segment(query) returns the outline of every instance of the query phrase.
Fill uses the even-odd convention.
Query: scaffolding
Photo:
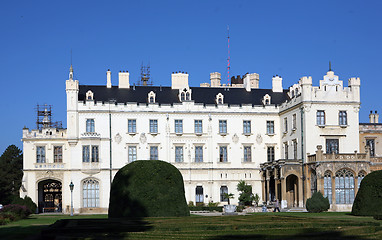
[[[142,62],[141,69],[141,75],[139,80],[137,84],[139,86],[152,86],[153,84],[150,78],[150,64],[144,66]]]
[[[52,105],[46,105],[48,104],[41,105],[37,104],[36,108],[37,118],[36,122],[36,126],[38,130],[42,130],[44,128],[55,128],[62,129],[62,122],[60,121],[53,122],[52,119]]]

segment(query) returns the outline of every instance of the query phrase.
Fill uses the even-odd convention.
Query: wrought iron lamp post
[[[70,216],[73,216],[73,193],[74,185],[72,181],[71,181],[70,185],[69,185],[71,193],[71,212]]]

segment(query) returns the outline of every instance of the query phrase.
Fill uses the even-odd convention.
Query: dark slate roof
[[[176,89],[171,89],[171,87],[147,86],[132,86],[128,89],[121,89],[116,86],[112,86],[112,88],[107,88],[106,86],[88,85],[79,85],[79,101],[85,101],[86,93],[89,89],[93,92],[95,101],[107,102],[111,99],[115,99],[119,103],[133,102],[142,103],[147,103],[148,93],[152,90],[156,95],[156,103],[163,104],[167,104],[180,103],[178,96],[180,90]],[[247,104],[258,105],[262,105],[262,99],[267,94],[271,96],[271,104],[276,104],[278,105],[284,102],[289,98],[287,94],[288,90],[285,90],[281,93],[275,93],[270,89],[252,89],[249,93],[243,88],[222,88],[200,87],[190,87],[192,91],[191,98],[195,103],[208,104],[216,104],[215,100],[218,93],[224,94],[224,104],[235,105]]]

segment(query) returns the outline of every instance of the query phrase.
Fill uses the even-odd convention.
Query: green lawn
[[[318,239],[322,240],[327,239],[382,239],[382,221],[377,221],[370,217],[357,217],[349,215],[345,213],[321,213],[317,214],[309,213],[257,213],[252,215],[242,216],[228,216],[206,217],[201,216],[161,218],[145,218],[141,220],[143,225],[147,226],[146,230],[123,232],[117,236],[129,239],[245,239]],[[0,226],[0,239],[23,239],[39,233],[43,227],[53,223],[59,219],[70,219],[70,216],[58,215],[34,215],[28,219],[15,222],[5,226]],[[113,238],[110,232],[121,231],[114,228],[98,235],[94,235],[94,231],[90,230],[86,233],[81,224],[87,222],[80,219],[92,219],[92,224],[96,225],[97,221],[103,221],[98,219],[106,219],[107,215],[82,215],[72,217],[72,219],[79,219],[79,223],[71,223],[75,227],[69,231],[74,233],[68,237],[80,236],[79,238],[84,239],[91,234],[96,237],[101,238]],[[76,227],[82,227],[80,231],[75,231]]]

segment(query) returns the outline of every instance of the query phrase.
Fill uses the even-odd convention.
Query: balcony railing
[[[86,132],[81,134],[82,137],[91,138],[100,138],[100,134],[95,132]]]
[[[367,159],[367,155],[364,153],[356,153],[352,154],[322,154],[322,158],[320,159],[319,160],[316,154],[308,156],[308,162],[327,161],[344,161],[357,160],[366,161]]]
[[[65,168],[65,164],[63,163],[34,163],[35,168],[38,169],[63,169]]]

